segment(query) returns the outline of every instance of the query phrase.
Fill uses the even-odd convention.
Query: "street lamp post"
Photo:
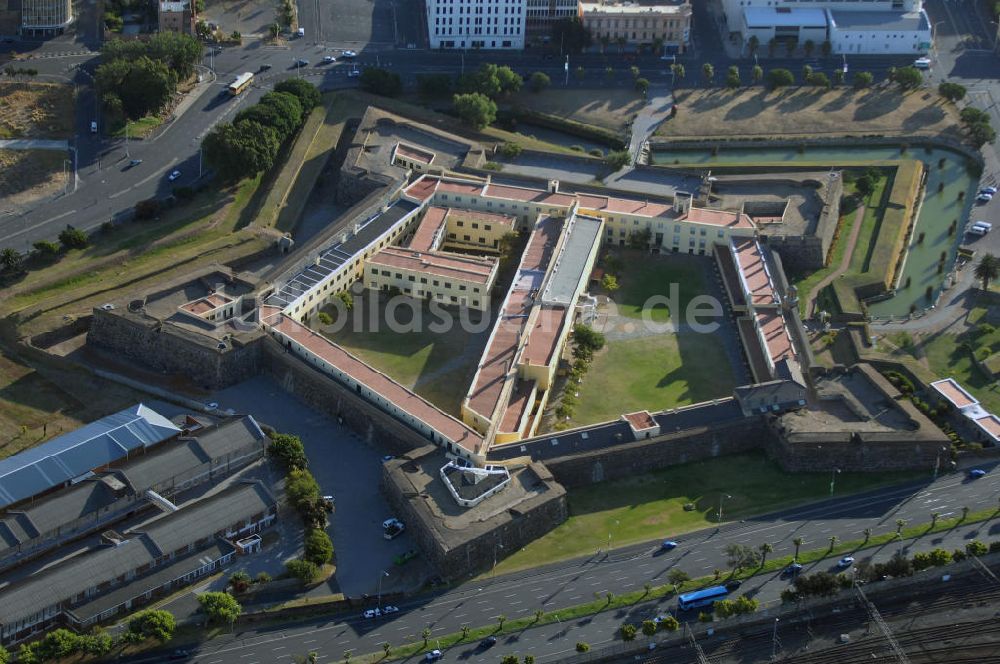
[[[129,145],[129,122],[130,121],[126,120],[125,131],[125,148],[126,158],[130,158]]]
[[[382,582],[383,578],[388,577],[389,573],[386,571],[382,571],[378,578],[377,601],[377,609],[380,614],[381,610],[381,592]]]
[[[942,452],[947,451],[947,448],[943,447],[939,449],[937,454],[934,468],[933,473],[933,479],[937,478],[939,471],[940,461],[940,457]]]
[[[612,542],[612,529],[609,528],[608,539],[608,554],[610,555],[611,548]],[[619,521],[615,519],[615,527],[619,526]]]
[[[838,468],[834,468],[831,476],[830,491],[831,497],[834,493],[835,486],[835,482],[836,476],[842,471]]]
[[[496,543],[494,549],[494,558],[492,570],[492,577],[495,578],[495,569],[498,563],[498,549],[503,549],[502,543]]]
[[[776,659],[776,653],[778,641],[777,636],[777,628],[780,618],[775,617],[773,625],[772,638],[772,646],[771,659],[772,661]]]
[[[569,67],[569,55],[566,55],[565,58],[564,68],[565,72],[565,80],[564,85],[568,87]]]
[[[719,508],[717,514],[717,522],[721,523],[722,519],[723,509],[723,499],[732,499],[732,496],[727,494],[721,494],[719,501]]]

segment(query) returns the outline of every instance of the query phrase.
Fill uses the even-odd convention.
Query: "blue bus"
[[[685,611],[691,609],[710,605],[716,601],[723,599],[727,596],[729,592],[725,586],[715,586],[700,590],[679,595],[678,606],[681,611]]]

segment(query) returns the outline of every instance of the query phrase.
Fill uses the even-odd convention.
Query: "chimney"
[[[555,179],[548,180],[548,193],[553,194],[558,193],[559,187],[559,180]]]
[[[693,196],[687,192],[677,191],[674,198],[674,207],[678,216],[685,215],[689,212],[692,202]]]

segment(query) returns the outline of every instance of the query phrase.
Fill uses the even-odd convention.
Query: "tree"
[[[898,519],[894,522],[897,528],[896,533],[897,537],[901,537],[901,533],[902,529],[906,524],[906,520],[902,519]]]
[[[368,67],[364,69],[359,78],[359,84],[362,89],[373,94],[390,97],[395,97],[401,94],[403,88],[402,81],[399,75],[382,68]]]
[[[615,171],[619,170],[627,165],[631,162],[631,154],[626,150],[610,150],[605,157],[605,164]]]
[[[511,654],[503,656],[501,660],[501,664],[519,664],[519,659],[517,655]]]
[[[831,82],[829,78],[825,73],[819,72],[814,72],[808,77],[807,82],[810,86],[826,89],[830,89],[831,85]]]
[[[422,96],[429,97],[442,97],[452,94],[453,90],[453,77],[445,73],[440,74],[421,74],[417,76],[417,83],[419,92]]]
[[[803,66],[803,82],[808,82],[808,80],[812,75],[814,70],[811,65],[807,64]]]
[[[968,126],[969,138],[971,143],[978,148],[988,143],[993,143],[996,138],[996,132],[988,123],[979,123]]]
[[[500,90],[502,94],[507,95],[517,93],[521,88],[523,84],[523,80],[521,76],[515,72],[508,66],[499,66],[497,70],[496,74],[500,84]]]
[[[865,538],[864,540],[866,544],[870,539],[872,533],[872,529],[869,527],[864,529],[863,533]]]
[[[966,544],[966,552],[972,556],[981,556],[986,555],[989,551],[989,546],[978,540],[972,540]]]
[[[672,615],[667,614],[660,622],[660,626],[661,630],[676,631],[680,626],[679,621]]]
[[[952,82],[942,82],[939,86],[938,91],[940,95],[949,101],[956,102],[964,98],[966,94],[966,88],[960,84]]]
[[[767,75],[767,83],[770,88],[774,89],[782,87],[786,87],[794,84],[795,81],[793,73],[787,69],[781,68],[770,70]]]
[[[543,610],[541,609],[537,609],[534,613],[534,620],[536,623],[540,621],[544,616],[545,615]]]
[[[970,125],[990,122],[990,117],[988,113],[972,106],[968,106],[960,111],[960,119],[963,124]]]
[[[224,592],[207,592],[198,595],[197,598],[201,608],[208,617],[210,621],[231,624],[238,618],[242,611],[242,607],[233,596]]]
[[[59,253],[60,249],[59,244],[49,241],[37,241],[32,245],[37,253],[44,257],[49,257],[54,256]]]
[[[637,92],[642,96],[646,96],[650,83],[648,79],[640,77],[635,80],[634,85]]]
[[[923,81],[923,75],[921,71],[911,66],[899,68],[895,73],[894,80],[899,86],[905,90],[913,89],[919,87]]]
[[[136,119],[162,110],[175,92],[179,74],[165,63],[142,55],[134,60],[114,60],[106,62],[97,68],[95,78],[100,89],[115,94],[121,101],[123,110],[128,118]]]
[[[811,57],[813,52],[815,48],[815,43],[811,40],[806,40],[803,45],[803,50],[806,57]]]
[[[961,517],[963,521],[967,518],[968,513],[970,510],[970,508],[964,505],[961,509],[962,513],[962,517]]]
[[[638,66],[632,65],[630,68],[630,73],[633,79],[634,80],[638,79],[640,75],[640,70]]]
[[[793,560],[797,560],[800,548],[804,541],[802,537],[798,536],[793,539],[793,545],[795,546],[795,550]]]
[[[453,101],[453,106],[456,112],[463,122],[477,129],[481,129],[492,123],[496,117],[497,108],[495,103],[485,95],[480,93],[454,94]]]
[[[760,557],[757,551],[749,546],[736,543],[733,543],[726,546],[724,550],[728,558],[729,565],[736,572],[742,569],[754,567],[759,563]]]
[[[601,284],[602,288],[608,293],[612,293],[619,289],[619,285],[615,276],[616,275],[606,274],[602,277]]]
[[[940,516],[940,512],[933,512],[931,516],[932,517],[931,528],[935,527],[936,523]]]
[[[276,460],[286,469],[302,469],[308,467],[308,460],[301,439],[293,434],[275,433],[270,436],[271,441],[268,447],[268,454]]]
[[[429,638],[432,633],[431,629],[427,627],[422,629],[421,635],[423,639],[423,647],[426,649]]]
[[[549,76],[543,72],[537,71],[531,75],[529,82],[529,87],[532,92],[538,93],[551,86],[551,80]]]
[[[621,626],[620,631],[623,641],[631,641],[635,639],[637,631],[636,625],[630,623],[626,623]]]
[[[579,17],[564,18],[553,23],[551,30],[551,45],[560,44],[560,49],[570,53],[578,53],[589,47],[592,42],[592,36],[590,32],[583,24]]]
[[[66,629],[60,628],[48,633],[43,639],[38,647],[38,654],[41,660],[48,660],[65,658],[78,652],[80,645],[80,639],[77,634]]]
[[[751,74],[752,82],[757,85],[762,79],[764,75],[763,68],[756,64],[752,69]]]
[[[829,550],[832,552],[839,538],[835,535],[833,535],[829,537]]]
[[[524,658],[524,664],[535,664],[535,658],[532,654],[527,654]]]
[[[677,567],[671,569],[667,576],[668,582],[676,589],[680,587],[684,583],[690,579],[690,575]]]
[[[318,578],[319,574],[319,569],[316,564],[308,560],[300,559],[295,559],[286,561],[285,566],[287,572],[292,578],[296,578],[304,585],[310,584]]]
[[[97,628],[93,633],[80,637],[80,649],[84,654],[100,657],[109,653],[114,645],[114,641],[111,635],[104,629]],[[0,664],[4,664],[4,660],[0,651]]]
[[[173,614],[165,610],[146,610],[131,617],[128,623],[127,630],[145,638],[152,638],[162,643],[166,643],[172,639],[176,628],[176,622]]]
[[[297,96],[287,92],[271,92],[264,95],[258,103],[239,113],[234,120],[234,125],[246,120],[255,121],[264,126],[274,128],[282,142],[299,128],[304,120],[305,114]]]
[[[220,178],[226,181],[235,181],[269,169],[273,164],[281,143],[279,133],[275,128],[265,126],[256,121],[245,119],[237,124],[222,123],[218,125],[204,138],[203,145],[205,159],[216,171]]]
[[[301,469],[292,469],[287,474],[286,481],[285,492],[292,505],[299,509],[305,504],[316,502],[319,498],[319,488],[318,484],[312,475],[307,470]]]
[[[0,646],[0,664],[9,664],[10,660],[10,654],[8,650],[2,646]]]
[[[877,185],[877,179],[872,177],[871,174],[866,173],[855,180],[855,188],[858,194],[863,198],[868,198],[874,191]]]
[[[766,558],[769,553],[773,552],[773,546],[769,543],[765,542],[759,546],[759,550],[761,554],[761,560],[760,565],[763,567],[766,561]]]
[[[741,83],[739,69],[736,65],[732,65],[727,69],[726,83],[726,87],[733,89],[740,87]]]
[[[853,85],[855,89],[863,89],[871,87],[874,81],[874,76],[870,72],[862,71],[854,74],[853,81]]]
[[[679,80],[684,78],[686,74],[685,66],[679,63],[671,64],[671,70],[675,78]]]
[[[324,530],[314,529],[307,532],[305,536],[303,559],[313,563],[319,567],[331,561],[334,551],[334,547],[329,537]]]
[[[500,147],[500,151],[503,156],[508,159],[513,159],[520,155],[523,150],[522,146],[515,142],[506,142]]]
[[[657,630],[657,625],[654,621],[650,620],[645,620],[642,624],[642,633],[646,636],[654,636]]]
[[[60,242],[66,249],[83,248],[88,244],[88,238],[84,232],[71,226],[67,226],[64,230],[60,232],[58,237]]]
[[[604,335],[587,325],[581,323],[574,325],[572,332],[574,347],[585,349],[591,353],[596,352],[602,349],[606,343],[606,339]]]
[[[1000,259],[991,254],[987,253],[981,257],[975,268],[974,275],[982,284],[982,290],[987,291],[991,282],[1000,276]]]
[[[320,92],[316,86],[301,78],[291,78],[274,85],[274,92],[281,92],[294,95],[299,101],[304,113],[307,113],[317,106],[318,106],[321,100]]]
[[[798,46],[798,41],[796,38],[792,38],[785,41],[786,53],[790,57],[794,54]]]
[[[391,644],[387,641],[381,644],[382,647],[384,651],[385,656],[387,657],[390,655],[391,649]]]
[[[507,618],[505,615],[501,614],[497,616],[498,629],[502,631],[504,622],[505,622]]]
[[[0,266],[2,270],[7,272],[16,273],[20,271],[23,263],[22,255],[16,249],[7,247],[0,250]]]
[[[39,664],[42,660],[38,653],[41,642],[35,642],[33,643],[22,643],[19,649],[17,659],[18,664]]]
[[[613,81],[615,77],[614,68],[608,65],[605,69],[605,81],[609,82]]]
[[[844,84],[845,78],[846,75],[842,69],[835,69],[833,73],[833,84],[839,86]]]
[[[748,49],[751,56],[756,52],[759,47],[759,38],[755,35],[751,35],[747,43]]]
[[[711,63],[704,63],[702,67],[702,73],[703,77],[707,83],[712,84],[714,77],[715,72],[714,67]]]

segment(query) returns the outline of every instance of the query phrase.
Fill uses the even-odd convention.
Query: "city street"
[[[540,608],[548,613],[589,601],[608,592],[619,594],[642,589],[644,583],[665,584],[668,571],[677,567],[696,577],[727,569],[724,546],[734,542],[755,546],[768,541],[775,547],[771,556],[791,555],[795,536],[804,538],[803,551],[826,547],[831,534],[845,540],[863,538],[864,527],[872,527],[874,535],[894,531],[898,517],[912,523],[929,522],[932,511],[945,515],[960,514],[962,505],[973,509],[996,506],[1000,488],[1000,471],[971,482],[958,472],[925,486],[892,488],[797,509],[675,537],[680,546],[672,552],[659,556],[656,543],[639,545],[513,574],[473,580],[441,594],[416,597],[399,603],[402,612],[379,622],[352,615],[335,619],[319,619],[278,628],[247,629],[200,645],[193,661],[205,664],[259,664],[316,651],[324,658],[339,659],[347,649],[356,654],[378,651],[384,641],[396,646],[419,640],[424,627],[432,630],[431,640],[460,630],[463,625],[473,627],[489,625],[501,614],[510,619],[531,615]],[[551,659],[571,652],[578,640],[595,646],[614,639],[617,627],[624,621],[637,622],[676,607],[676,600],[665,600],[577,620],[545,626],[504,637],[494,649],[483,653],[470,644],[445,652],[445,661],[494,661],[504,653],[514,651]],[[900,551],[907,554],[939,547],[953,551],[973,539],[989,541],[1000,538],[1000,521],[992,520],[932,535],[857,552],[855,558],[883,561]],[[739,592],[753,596],[766,606],[774,605],[790,582],[773,573],[745,581]],[[807,565],[804,572],[836,571],[836,557]]]

